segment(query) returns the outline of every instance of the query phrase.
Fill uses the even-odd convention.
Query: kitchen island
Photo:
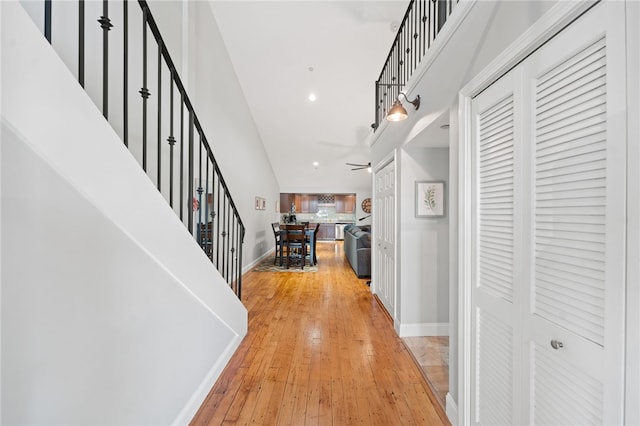
[[[354,224],[354,222],[346,222],[343,221],[339,222],[332,222],[320,223],[320,227],[318,233],[318,240],[331,241],[339,239],[340,240],[344,239],[343,232],[344,227],[349,224]]]

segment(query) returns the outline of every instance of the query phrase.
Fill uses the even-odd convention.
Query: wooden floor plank
[[[345,259],[342,242],[318,244],[319,272],[248,272],[243,278],[243,301],[249,312],[248,333],[192,421],[191,425],[241,425],[245,424],[282,425],[439,425],[443,424],[429,397],[429,390],[419,369],[398,337],[387,314],[371,294],[364,280],[358,279]]]

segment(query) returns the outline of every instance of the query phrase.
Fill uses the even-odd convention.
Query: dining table
[[[313,228],[309,227],[305,228],[305,239],[309,246],[309,262],[310,266],[314,266],[316,264],[315,245],[315,225]],[[303,224],[304,223],[300,222],[296,223],[280,223],[279,225],[280,239],[279,237],[280,245],[282,246],[284,239],[282,236],[285,232],[286,234],[287,225],[299,225]],[[279,247],[281,254],[282,252],[282,248],[283,247]],[[282,266],[282,257],[279,262]],[[305,222],[305,224],[309,224]]]

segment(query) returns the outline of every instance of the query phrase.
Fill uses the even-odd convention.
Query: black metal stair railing
[[[375,99],[375,121],[372,127],[376,130],[418,66],[433,42],[455,6],[459,0],[411,0],[398,31],[379,77],[375,84],[376,95]]]
[[[73,14],[77,14],[77,55],[59,53],[72,71],[76,71],[79,82],[102,110],[103,116],[107,119],[172,208],[240,299],[242,284],[242,247],[245,229],[211,148],[153,16],[146,1],[138,0],[139,9],[126,0],[113,1],[103,0],[101,10],[96,9],[96,3],[79,0]],[[44,35],[56,50],[71,50],[55,39],[56,22],[60,22],[60,31],[65,32],[71,20],[68,1],[55,2],[44,0]],[[102,62],[102,69],[94,76],[84,68],[92,62]],[[110,50],[109,40],[117,30],[121,47]],[[101,31],[102,48],[100,53],[95,52],[96,41]],[[98,22],[97,28],[89,30],[88,22]],[[87,17],[88,9],[101,16]],[[141,27],[132,31],[137,21]],[[116,98],[116,102],[110,105],[108,100]],[[109,11],[110,4],[118,7]],[[95,49],[86,49],[88,43]],[[150,44],[147,35],[153,36]],[[142,85],[131,88],[136,82]]]

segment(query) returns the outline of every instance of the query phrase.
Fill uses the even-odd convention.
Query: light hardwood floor
[[[243,301],[249,312],[248,333],[193,420],[192,425],[258,424],[263,425],[444,425],[442,410],[425,382],[420,370],[395,332],[389,318],[370,292],[365,280],[358,280],[344,257],[342,242],[318,244],[319,269],[317,273],[284,272],[248,272],[243,279]]]

